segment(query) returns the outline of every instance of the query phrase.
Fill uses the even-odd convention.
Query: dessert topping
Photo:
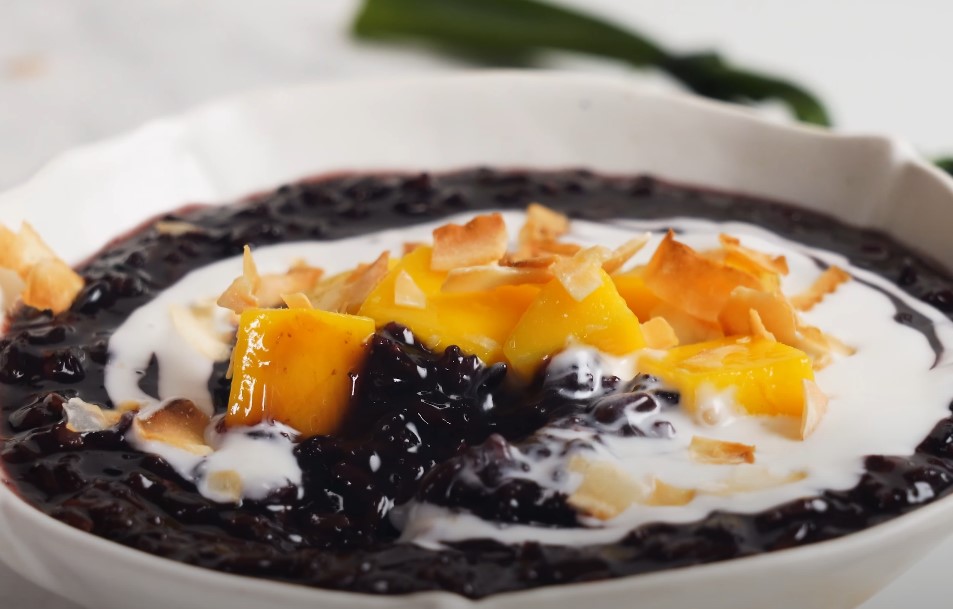
[[[24,222],[17,234],[0,224],[0,303],[5,311],[9,311],[19,297],[25,304],[40,309],[49,309],[56,315],[68,309],[84,286],[84,280],[53,252],[30,225]]]
[[[695,435],[692,439],[689,448],[692,459],[700,463],[721,464],[755,463],[755,446],[740,443],[724,441]]]

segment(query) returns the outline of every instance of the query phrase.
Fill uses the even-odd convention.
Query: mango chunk
[[[333,433],[343,420],[351,397],[353,381],[350,375],[360,371],[366,355],[366,341],[375,330],[374,321],[368,318],[311,309],[248,309],[241,314],[233,360],[233,377],[228,408],[225,419],[227,426],[249,426],[265,421],[277,421],[291,426],[307,437]]]
[[[630,308],[640,320],[648,320],[654,308],[662,302],[646,285],[644,278],[645,266],[640,266],[624,273],[616,274],[612,278],[617,290]]]
[[[430,349],[439,351],[451,345],[458,345],[464,352],[476,355],[488,364],[504,361],[503,345],[527,308],[539,292],[539,286],[533,285],[502,286],[483,291],[460,293],[442,293],[441,289],[448,272],[431,270],[432,247],[420,246],[402,258],[366,299],[358,313],[374,320],[379,327],[391,322],[397,322],[408,327],[419,341]],[[425,297],[411,306],[401,303],[399,281],[406,282],[408,277]]]
[[[645,346],[638,317],[631,311],[606,272],[599,269],[600,285],[581,301],[576,301],[556,278],[546,284],[520,320],[506,343],[504,352],[513,370],[524,379],[530,379],[546,359],[564,349],[572,341],[588,345],[610,354],[620,355],[629,353]]]
[[[681,392],[682,404],[691,411],[697,411],[705,400],[719,394],[729,395],[739,407],[754,415],[783,415],[800,417],[804,406],[804,380],[814,380],[812,363],[807,354],[790,346],[767,339],[735,336],[711,341],[672,348],[662,357],[644,356],[639,363],[640,372],[655,375]]]

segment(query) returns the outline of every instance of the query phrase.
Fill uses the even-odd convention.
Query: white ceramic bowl
[[[210,104],[178,117],[152,122],[131,134],[63,155],[21,187],[0,195],[0,221],[9,224],[28,218],[66,258],[77,261],[113,237],[153,215],[190,202],[224,201],[300,178],[331,171],[356,169],[443,170],[480,165],[540,168],[587,167],[601,172],[653,174],[667,179],[796,202],[856,224],[880,227],[952,268],[953,181],[917,159],[906,147],[880,137],[853,137],[764,121],[743,110],[687,97],[646,91],[621,80],[579,75],[507,72],[358,84],[305,86],[253,93]],[[75,530],[32,509],[0,483],[0,558],[28,579],[87,606],[105,609],[180,607],[255,609],[265,606],[300,609],[431,607],[560,608],[637,606],[641,609],[796,609],[856,607],[953,531],[953,498],[942,500],[887,523],[840,539],[744,559],[598,583],[563,586],[495,596],[477,603],[440,592],[389,598],[331,592],[222,574],[153,557]]]

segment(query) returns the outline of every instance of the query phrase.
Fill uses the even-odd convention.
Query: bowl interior
[[[646,173],[671,180],[798,203],[856,224],[880,228],[953,267],[953,243],[942,228],[953,223],[953,191],[950,180],[913,158],[906,147],[878,137],[849,137],[762,121],[747,111],[682,96],[649,92],[615,79],[582,75],[502,73],[329,86],[314,85],[259,92],[209,104],[182,116],[151,123],[131,134],[63,155],[21,187],[0,195],[0,221],[10,224],[27,218],[66,258],[77,261],[149,217],[188,203],[225,201],[304,177],[342,170],[447,170],[478,165],[556,169],[582,167],[609,173]],[[478,604],[496,607],[575,607],[595,597],[598,606],[615,606],[638,596],[644,607],[683,607],[702,602],[707,607],[849,607],[864,600],[948,531],[945,517],[953,507],[948,499],[878,528],[843,539],[755,558],[621,580],[493,597]],[[191,605],[212,593],[228,607],[255,607],[268,602],[290,607],[464,606],[471,602],[441,593],[399,599],[373,599],[211,573],[141,554],[77,532],[30,509],[0,484],[0,555],[26,576],[91,606],[124,607],[133,599],[145,606]],[[712,588],[731,592],[713,597]]]

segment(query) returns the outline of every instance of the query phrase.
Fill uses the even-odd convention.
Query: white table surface
[[[315,80],[335,80],[466,69],[470,66],[412,48],[358,44],[349,39],[346,28],[357,5],[355,0],[68,0],[0,0],[0,189],[18,184],[60,151],[125,131],[148,119],[179,111],[214,97],[253,88]],[[841,130],[884,133],[907,139],[926,154],[953,153],[953,130],[946,127],[953,102],[953,81],[948,77],[953,40],[949,34],[953,5],[941,1],[805,0],[563,0],[628,22],[682,50],[714,46],[742,63],[794,77],[815,89],[828,103]],[[953,557],[953,543],[950,539],[861,609],[946,608],[952,604],[943,598]],[[75,605],[31,585],[0,564],[0,609],[77,609]],[[548,61],[548,67],[625,73],[655,86],[673,87],[666,79],[598,61],[558,56]]]

